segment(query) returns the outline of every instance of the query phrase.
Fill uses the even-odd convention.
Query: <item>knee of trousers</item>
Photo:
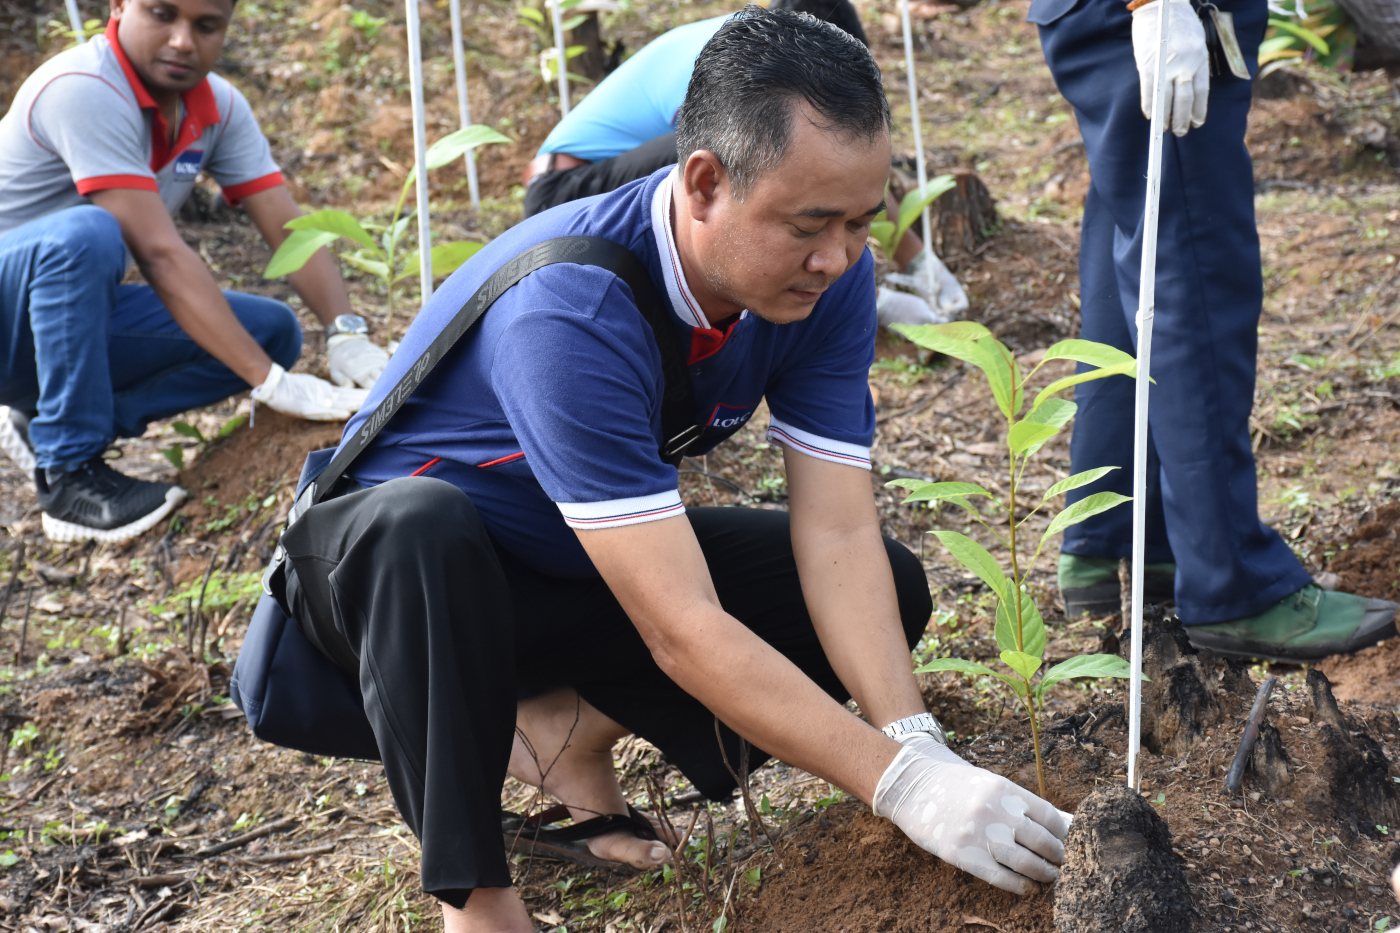
[[[443,480],[420,476],[395,478],[375,488],[374,507],[367,527],[361,529],[361,535],[369,540],[379,542],[401,560],[408,560],[416,567],[426,558],[434,557],[451,562],[464,551],[481,550],[489,551],[494,561],[494,551],[477,511],[467,495],[457,487]]]
[[[919,558],[899,542],[886,538],[884,542],[891,565],[902,626],[911,649],[916,645],[926,629],[932,613],[933,603],[926,576]]]
[[[85,274],[119,277],[125,269],[126,251],[119,222],[111,213],[95,205],[81,205],[58,212],[47,219],[45,239],[61,244],[65,258],[73,265],[81,267]]]
[[[245,329],[274,361],[285,369],[290,369],[300,357],[303,341],[303,333],[295,312],[282,302],[260,296],[238,293],[226,292],[236,316]]]

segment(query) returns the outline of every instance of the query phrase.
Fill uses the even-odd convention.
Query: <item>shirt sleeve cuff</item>
[[[121,175],[92,176],[74,182],[79,195],[85,196],[98,191],[114,189],[132,189],[159,192],[156,180],[150,176],[129,174]]]
[[[222,189],[225,200],[231,207],[237,207],[242,199],[272,188],[285,184],[282,173],[277,171],[253,180],[234,185],[224,186]]]
[[[869,447],[830,439],[796,428],[775,417],[771,421],[766,434],[769,440],[821,460],[852,466],[867,470],[871,468],[870,452]]]
[[[590,503],[556,503],[569,527],[579,530],[611,528],[654,521],[684,514],[684,507],[677,489],[666,492],[645,496]]]

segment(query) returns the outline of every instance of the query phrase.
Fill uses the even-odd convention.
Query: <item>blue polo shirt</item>
[[[592,162],[614,157],[674,130],[675,115],[683,102],[698,54],[730,16],[726,14],[672,29],[649,43],[609,75],[558,123],[541,146],[539,153],[562,153]]]
[[[536,270],[504,293],[426,379],[353,465],[351,476],[366,487],[412,474],[443,478],[468,494],[496,543],[543,572],[568,578],[597,575],[573,530],[616,527],[683,514],[676,469],[660,460],[662,361],[653,336],[625,283],[602,268],[563,263]],[[473,293],[500,266],[533,244],[561,235],[603,236],[630,249],[644,262],[668,305],[688,356],[699,422],[708,426],[694,450],[709,450],[744,426],[765,397],[771,414],[769,440],[824,460],[868,470],[875,415],[867,381],[876,331],[874,264],[869,251],[826,291],[806,320],[778,326],[745,311],[721,330],[709,326],[684,278],[671,227],[672,166],[604,195],[573,202],[529,218],[492,242],[449,278],[419,313],[360,413],[347,424],[348,438]]]

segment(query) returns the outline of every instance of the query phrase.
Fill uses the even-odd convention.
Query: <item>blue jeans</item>
[[[1255,226],[1252,164],[1243,140],[1253,83],[1227,75],[1212,75],[1207,122],[1180,139],[1168,132],[1164,141],[1153,349],[1148,488],[1147,561],[1177,561],[1176,601],[1183,623],[1210,624],[1253,615],[1309,583],[1311,578],[1279,535],[1260,521],[1249,421],[1254,391],[1258,326],[1263,294],[1260,248]],[[1131,15],[1120,0],[1037,0],[1029,19],[1039,24],[1044,55],[1061,92],[1076,110],[1092,178],[1084,209],[1080,256],[1082,337],[1134,352],[1149,126],[1139,107],[1139,82],[1131,42]],[[1071,452],[1073,472],[1109,465],[1123,468],[1069,495],[1070,502],[1107,488],[1131,495],[1134,387],[1131,380],[1115,377],[1079,385]],[[1131,554],[1132,511],[1126,504],[1065,531],[1064,553],[1125,558]],[[1232,11],[1246,62],[1254,62],[1267,15],[1265,0],[1216,0],[1221,10]]]
[[[148,422],[216,402],[250,387],[186,335],[149,286],[120,285],[127,259],[118,221],[97,206],[79,206],[39,218],[0,237],[0,403],[35,414],[28,434],[40,467],[68,470],[101,453],[114,438],[141,436]],[[274,361],[289,369],[300,356],[302,334],[294,313],[283,303],[258,296],[224,292],[237,319]]]

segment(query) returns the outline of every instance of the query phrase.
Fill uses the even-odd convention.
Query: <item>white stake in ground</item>
[[[927,185],[927,173],[920,120],[909,4],[909,0],[901,0],[900,4],[907,80],[909,89],[912,127],[915,145],[917,182],[921,190]],[[924,249],[933,260],[930,208],[925,206],[923,213]],[[898,204],[887,208],[887,213],[897,217],[899,213]],[[931,275],[936,263],[931,261],[926,267]]]
[[[77,0],[66,0],[66,7],[71,26],[78,44],[84,44],[86,41],[84,26],[78,6]]]
[[[1155,68],[1143,237],[1140,271],[1136,384],[1134,422],[1133,522],[1131,600],[1131,665],[1127,783],[1135,792],[1141,784],[1137,766],[1141,737],[1142,643],[1145,564],[1145,542],[1148,416],[1152,332],[1155,302],[1155,280],[1165,106],[1165,78],[1164,63],[1169,10],[1167,0],[1155,0],[1158,4],[1158,47]]]
[[[416,170],[416,203],[419,238],[421,301],[426,304],[433,291],[429,197],[427,173],[425,166],[426,156],[424,101],[424,86],[418,0],[405,0],[408,40],[414,159]]]
[[[562,7],[560,0],[549,0],[557,58],[555,63],[557,68],[561,118],[567,117],[570,108],[568,79],[567,74],[567,58],[564,37]]]
[[[452,31],[454,70],[461,128],[471,125],[470,107],[468,97],[465,70],[461,6],[461,0],[450,0],[450,11]],[[480,208],[479,184],[473,148],[468,148],[464,157],[472,208]]]

